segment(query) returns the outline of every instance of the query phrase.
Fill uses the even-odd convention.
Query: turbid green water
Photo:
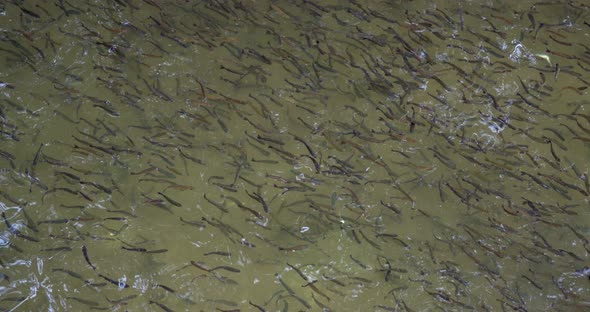
[[[0,309],[10,311],[164,310],[183,311],[582,311],[590,309],[589,227],[590,61],[590,15],[586,2],[438,1],[120,1],[4,1],[0,16],[0,121],[0,208],[2,212]]]

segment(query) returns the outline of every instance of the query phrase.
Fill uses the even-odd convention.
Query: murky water
[[[7,311],[156,310],[175,311],[461,311],[582,311],[590,309],[589,219],[590,99],[590,18],[588,4],[582,1],[349,1],[118,1],[10,1],[2,3],[0,52],[1,70],[0,207],[3,219],[0,238],[0,308]]]

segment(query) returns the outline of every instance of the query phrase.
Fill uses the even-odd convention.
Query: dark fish
[[[127,218],[123,217],[107,217],[103,218],[103,220],[107,220],[122,221],[127,221]]]
[[[224,198],[226,198],[232,201],[241,209],[251,213],[252,214],[257,218],[261,220],[263,217],[259,212],[253,209],[246,206],[242,203],[237,198],[230,196],[224,196]]]
[[[261,306],[256,304],[251,301],[248,301],[250,305],[254,306],[256,308],[261,312],[266,312],[268,311]]]
[[[385,207],[391,210],[397,214],[401,214],[401,210],[393,204],[384,203],[381,199],[380,203]]]
[[[287,264],[287,265],[297,272],[300,277],[304,280],[309,282],[310,280],[301,270],[294,266],[288,263]]]
[[[97,306],[100,304],[97,302],[81,298],[69,296],[70,297],[66,297],[66,299],[71,299],[79,302],[88,306]]]
[[[242,52],[248,55],[253,57],[258,60],[268,65],[270,65],[272,64],[271,60],[259,52],[253,49],[249,48],[245,48],[241,50],[243,51]]]
[[[35,238],[28,236],[24,234],[14,227],[12,225],[7,219],[4,211],[2,211],[1,215],[8,229],[8,231],[18,237],[34,242],[39,242],[39,240]]]
[[[174,293],[175,293],[177,292],[173,289],[165,285],[160,284],[156,284],[156,287],[159,287],[164,289],[169,292]]]
[[[85,181],[80,181],[80,183],[86,185],[90,185],[108,194],[112,194],[112,190],[100,184],[95,182]]]
[[[116,300],[112,300],[105,296],[105,297],[107,300],[109,302],[113,304],[123,303],[124,302],[135,298],[139,296],[135,294],[133,294]]]
[[[39,158],[40,154],[41,156],[41,151],[45,144],[41,143],[36,153],[35,154],[32,164],[32,167],[35,167],[37,165]]]
[[[131,248],[123,246],[122,245],[121,249],[128,250],[128,251],[141,252],[147,252],[147,249],[143,248]]]
[[[207,198],[206,194],[203,195],[203,196],[205,200],[206,200],[211,204],[220,210],[226,213],[229,213],[229,209],[228,211],[221,203],[217,203]]]
[[[371,240],[364,234],[362,230],[359,229],[358,231],[361,235],[370,245],[379,250],[381,250],[381,247],[376,243]]]
[[[201,160],[189,155],[185,153],[179,148],[178,149],[178,150],[182,157],[186,158],[186,159],[190,160],[195,163],[202,165],[205,165],[205,163]]]
[[[263,207],[264,211],[267,213],[269,213],[269,208],[266,202],[262,196],[258,193],[257,192],[253,192],[253,194],[251,194],[247,191],[246,190],[247,195],[259,202]]]
[[[554,150],[552,141],[551,140],[547,140],[550,145],[550,151],[551,153],[554,158],[558,163],[561,162],[560,158],[557,156]]]
[[[210,272],[210,268],[205,265],[204,263],[197,261],[191,261],[191,264],[196,267],[207,272]]]
[[[56,251],[72,251],[72,248],[67,246],[63,246],[65,247],[61,247],[51,248],[43,249],[40,251],[47,251],[51,252]]]
[[[96,270],[96,266],[93,265],[90,260],[88,254],[87,248],[84,244],[82,247],[82,251],[85,259],[86,261],[93,270]]]
[[[284,246],[279,246],[278,249],[282,251],[290,251],[292,252],[306,249],[310,246],[309,245],[303,244],[299,245],[290,246],[282,247]]]
[[[523,275],[520,276],[524,278],[528,281],[535,287],[540,290],[544,290],[542,289],[544,288],[527,276],[523,274]]]
[[[194,226],[196,226],[200,228],[204,228],[206,226],[205,223],[204,223],[200,221],[192,221],[184,220],[181,216],[179,220],[187,224]]]
[[[63,175],[73,180],[80,181],[81,179],[81,178],[75,175],[68,172],[62,171],[55,171],[55,174],[58,175]]]
[[[226,270],[226,271],[238,273],[241,272],[239,269],[233,267],[227,266],[221,265],[223,266],[217,266],[209,270],[211,272],[219,269]]]
[[[361,262],[357,259],[355,258],[351,255],[349,255],[352,260],[362,268],[366,270],[370,269],[369,268],[369,267]]]
[[[182,207],[182,204],[174,200],[168,196],[162,193],[163,192],[158,192],[158,194],[162,196],[171,204],[177,207]]]
[[[146,253],[151,254],[164,253],[168,251],[168,249],[158,249],[156,250],[147,250]]]
[[[116,117],[120,116],[120,113],[111,108],[106,106],[107,105],[95,104],[92,106],[100,108],[105,111],[109,114],[114,117]]]
[[[204,253],[204,256],[214,255],[218,255],[230,257],[231,255],[231,253],[229,252],[217,251],[214,251],[210,252]]]
[[[114,285],[118,286],[120,288],[129,288],[130,286],[124,282],[116,281],[105,276],[99,273],[98,276],[100,276],[100,277]]]
[[[155,304],[161,308],[163,310],[167,312],[173,312],[175,311],[171,309],[165,305],[161,303],[154,301],[150,300],[149,303],[151,304]]]
[[[84,278],[79,274],[70,270],[65,269],[61,269],[57,268],[56,269],[52,269],[52,272],[63,272],[75,278],[83,280],[82,279]]]
[[[46,220],[37,222],[37,225],[44,224],[64,224],[69,222],[71,220],[67,219],[56,219],[54,220]]]

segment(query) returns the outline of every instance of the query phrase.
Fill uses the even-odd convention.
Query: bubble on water
[[[0,247],[5,247],[10,245],[10,233],[6,231],[1,234],[0,235]]]

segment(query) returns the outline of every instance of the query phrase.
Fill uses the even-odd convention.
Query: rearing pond
[[[142,311],[381,311],[466,310],[489,311],[582,311],[590,308],[590,213],[589,208],[590,106],[590,13],[585,1],[220,1],[8,1],[1,4],[0,25],[0,209],[4,224],[0,230],[0,309],[10,311]]]

